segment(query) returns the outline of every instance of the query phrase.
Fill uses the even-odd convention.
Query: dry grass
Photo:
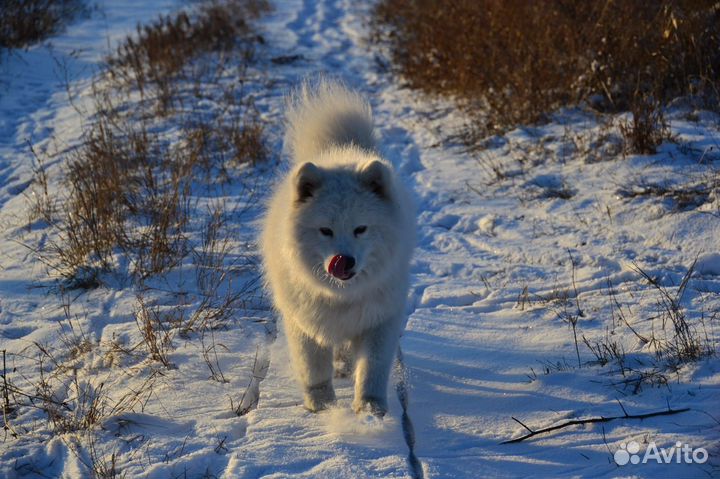
[[[611,301],[612,321],[612,328],[607,328],[603,337],[589,339],[583,335],[583,342],[595,359],[597,364],[604,366],[609,365],[617,369],[622,378],[614,381],[613,385],[636,394],[640,392],[644,386],[667,386],[671,375],[677,373],[683,365],[699,361],[717,354],[716,345],[706,330],[706,317],[692,318],[682,304],[687,288],[694,271],[694,262],[686,272],[678,286],[669,288],[660,284],[657,279],[635,264],[635,269],[643,280],[656,294],[657,314],[644,320],[651,323],[650,334],[641,334],[628,318],[631,310],[622,306],[618,300],[612,285],[608,281],[608,295]],[[636,339],[640,349],[635,351],[626,351],[622,340],[627,337],[632,337]],[[642,322],[643,319],[637,319],[633,322]],[[710,321],[717,319],[713,316]]]
[[[203,359],[210,373],[210,379],[223,383],[228,382],[220,364],[218,349],[229,350],[224,344],[217,342],[215,332],[226,328],[237,310],[243,307],[246,299],[254,295],[259,285],[257,280],[246,280],[237,285],[235,281],[239,271],[249,265],[239,263],[248,259],[242,256],[238,259],[229,259],[232,252],[230,229],[226,227],[229,214],[226,204],[216,203],[210,207],[205,224],[202,230],[200,244],[193,250],[193,261],[195,268],[195,278],[200,298],[199,302],[187,321],[183,324],[181,332],[185,337],[196,332],[201,342]]]
[[[48,221],[61,232],[46,262],[67,280],[66,287],[85,288],[98,286],[102,273],[128,263],[133,277],[138,281],[173,270],[192,251],[187,242],[194,188],[208,187],[228,177],[227,168],[262,162],[267,156],[264,141],[264,125],[253,105],[253,97],[242,90],[242,81],[227,85],[217,82],[230,58],[240,64],[240,71],[247,68],[253,44],[258,40],[248,22],[268,8],[266,2],[229,0],[202,6],[194,17],[183,12],[139,29],[138,38],[128,38],[107,62],[107,74],[93,88],[96,115],[90,124],[83,144],[68,155],[66,178],[67,194],[59,198],[48,197],[44,171],[39,160],[34,214]],[[201,102],[225,105],[223,111],[199,115],[194,112],[195,104]],[[204,85],[207,91],[193,94],[190,87]],[[178,129],[181,133],[175,137],[165,132]],[[176,103],[184,105],[180,110],[171,107]],[[137,102],[138,91],[143,97]]]
[[[599,2],[498,0],[439,2],[428,0],[382,0],[374,11],[375,39],[388,45],[397,69],[412,87],[428,92],[453,95],[476,117],[474,130],[484,132],[503,129],[512,125],[541,121],[547,113],[563,105],[585,101],[602,110],[628,110],[640,99],[650,96],[662,104],[677,95],[698,94],[708,99],[708,106],[715,106],[720,84],[720,8],[715,0],[664,0],[657,2],[619,2],[608,0]]]
[[[109,118],[99,117],[83,146],[74,152],[69,160],[67,175],[68,196],[61,204],[58,221],[53,224],[61,230],[60,241],[54,247],[56,269],[69,280],[69,287],[89,287],[97,285],[97,272],[112,269],[117,254],[125,254],[134,265],[133,273],[141,278],[166,271],[176,265],[186,253],[183,231],[188,219],[188,197],[193,165],[188,163],[183,156],[173,157],[173,150],[162,151],[158,137],[148,133],[143,124],[137,126],[128,122],[118,128],[117,120],[113,126]]]
[[[30,204],[29,219],[29,225],[38,220],[42,220],[49,224],[53,222],[55,211],[55,206],[54,201],[49,193],[48,186],[48,178],[46,168],[41,156],[38,155],[32,146],[29,146],[34,159],[33,172],[33,187],[29,195]]]
[[[33,372],[13,366],[12,370],[16,380],[10,380],[5,364],[3,371],[3,394],[12,399],[12,410],[4,414],[5,430],[15,437],[29,433],[28,425],[11,424],[10,418],[17,422],[16,411],[35,409],[45,415],[52,432],[66,444],[68,448],[87,469],[91,477],[123,477],[117,466],[117,454],[103,454],[97,446],[96,439],[101,423],[107,418],[129,411],[142,412],[153,391],[158,375],[157,370],[152,370],[143,381],[132,387],[119,390],[116,385],[137,374],[133,369],[116,369],[100,374],[95,363],[96,353],[103,354],[108,345],[101,342],[90,341],[80,326],[80,318],[70,315],[70,302],[65,302],[65,319],[59,320],[60,347],[53,347],[36,341],[14,357],[34,358],[36,365]]]
[[[91,430],[106,418],[127,411],[142,410],[152,392],[156,377],[154,371],[137,389],[130,389],[118,395],[114,395],[109,391],[113,388],[111,384],[118,376],[117,372],[110,373],[104,378],[90,376],[84,363],[85,357],[74,357],[36,342],[35,347],[38,352],[38,362],[39,377],[38,381],[28,380],[31,389],[15,387],[13,391],[27,400],[22,406],[36,407],[45,412],[54,432],[58,434],[72,433]]]
[[[212,52],[239,54],[249,61],[253,55],[253,43],[259,39],[249,23],[268,10],[270,5],[264,0],[227,0],[202,4],[195,16],[182,12],[173,16],[162,17],[150,24],[137,27],[137,37],[129,37],[118,48],[115,54],[107,58],[107,70],[110,77],[120,88],[137,89],[143,97],[150,96],[157,99],[158,114],[167,114],[177,100],[178,77],[186,76],[185,68],[192,60],[205,53]]]
[[[82,326],[82,322],[87,322],[87,318],[72,313],[72,304],[70,298],[61,290],[63,317],[58,320],[58,331],[59,347],[53,347],[36,341],[26,349],[36,354],[37,376],[31,378],[14,369],[27,384],[24,388],[10,383],[10,391],[22,398],[18,405],[37,408],[45,412],[54,432],[61,434],[90,430],[105,418],[124,411],[130,411],[143,405],[154,383],[155,374],[151,374],[138,390],[129,390],[113,397],[111,383],[128,372],[119,375],[115,372],[108,373],[104,379],[91,373],[94,368],[91,364],[93,355],[107,346],[93,340]]]
[[[654,350],[658,360],[675,369],[684,363],[696,361],[708,356],[715,354],[714,346],[708,339],[708,335],[703,333],[698,326],[704,326],[703,321],[692,321],[682,303],[686,290],[695,268],[695,261],[688,269],[681,282],[676,288],[668,288],[660,284],[658,280],[635,264],[635,269],[641,276],[657,293],[658,316],[651,319],[654,323],[659,323],[659,328],[653,329],[653,333],[649,340],[649,344]]]
[[[673,210],[680,211],[697,208],[702,205],[708,202],[713,192],[714,188],[717,188],[718,178],[708,175],[684,184],[674,184],[668,181],[664,182],[649,182],[643,179],[618,189],[616,193],[619,197],[626,198],[658,198],[671,204]]]
[[[626,353],[623,346],[612,334],[607,328],[604,337],[600,339],[589,339],[584,335],[582,336],[583,342],[588,349],[593,355],[600,366],[604,366],[613,362],[618,366],[622,375],[625,376],[625,357]]]
[[[656,148],[665,140],[672,139],[669,126],[664,117],[662,106],[659,101],[647,95],[637,95],[631,106],[632,120],[620,125],[620,132],[624,140],[626,153],[651,154],[656,153]]]
[[[118,455],[114,450],[111,454],[104,454],[98,445],[96,436],[94,431],[89,431],[82,436],[78,442],[70,447],[82,464],[90,471],[94,478],[99,479],[113,479],[125,477],[127,476],[120,471],[117,463]],[[89,456],[86,460],[85,456]]]
[[[163,311],[157,306],[153,307],[149,307],[142,296],[138,294],[137,299],[137,307],[135,313],[135,320],[142,337],[141,345],[144,345],[151,360],[159,362],[166,368],[170,369],[174,367],[169,358],[169,353],[172,347],[173,331],[181,324],[183,320],[182,316],[183,310],[179,308],[167,312]]]
[[[196,254],[196,276],[200,301],[183,325],[182,334],[189,334],[193,332],[198,332],[204,337],[207,331],[225,328],[236,311],[244,306],[247,299],[254,297],[260,287],[260,277],[256,276],[252,279],[237,280],[238,270],[253,265],[239,264],[239,260],[245,262],[249,259],[243,256],[236,260],[227,264],[225,260],[228,249],[202,251]],[[227,248],[227,239],[223,239],[223,248]]]
[[[125,411],[142,411],[153,392],[156,378],[174,368],[171,357],[175,337],[196,335],[212,379],[227,382],[220,365],[218,349],[225,347],[216,337],[259,286],[246,256],[232,254],[230,217],[236,221],[241,211],[230,211],[223,198],[231,194],[241,209],[255,204],[250,168],[266,159],[265,125],[244,82],[259,38],[248,23],[269,7],[263,0],[224,0],[197,6],[194,11],[160,19],[126,40],[98,75],[90,93],[94,106],[93,116],[87,118],[83,142],[52,159],[65,166],[60,189],[48,187],[47,158],[35,154],[35,182],[28,197],[31,204],[30,223],[42,220],[49,226],[48,241],[37,254],[63,280],[57,284],[63,312],[59,321],[58,348],[39,343],[27,348],[38,357],[32,372],[20,371],[11,378],[4,369],[0,384],[5,433],[17,436],[14,423],[18,409],[35,408],[47,416],[50,429],[63,440],[92,477],[122,477],[116,451],[102,449],[98,434],[101,421]],[[133,341],[123,336],[99,341],[81,326],[92,322],[72,314],[67,290],[93,288],[104,284],[136,291],[134,317],[138,330]],[[173,291],[175,272],[194,265],[196,276]],[[111,370],[99,373],[96,359]],[[15,375],[25,381],[23,387],[18,387]],[[92,325],[103,323],[104,318],[93,318]],[[177,303],[162,301],[172,295]],[[156,288],[161,282],[171,290]],[[196,218],[208,216],[206,224]]]
[[[611,316],[603,334],[595,335],[585,332],[581,319],[585,317],[574,281],[574,262],[571,256],[573,270],[572,289],[556,290],[546,297],[531,295],[526,287],[519,296],[515,307],[521,311],[536,303],[554,310],[558,319],[570,326],[578,366],[571,365],[564,359],[559,363],[544,362],[543,373],[595,366],[607,368],[603,373],[610,376],[609,384],[621,391],[638,394],[646,387],[667,387],[684,366],[715,356],[718,351],[716,341],[711,333],[714,329],[718,318],[717,313],[696,315],[687,310],[683,305],[688,286],[694,273],[695,263],[690,265],[677,286],[664,286],[652,275],[634,264],[639,280],[649,287],[648,293],[655,297],[656,313],[647,317],[640,317],[627,305],[623,305],[618,299],[616,290],[608,278],[607,289]],[[529,377],[533,380],[538,376],[533,370]],[[588,353],[594,358],[590,361],[584,360]]]
[[[40,41],[60,31],[71,21],[79,15],[88,12],[83,0],[3,0],[1,5],[0,24],[0,48],[24,48]]]
[[[226,378],[222,370],[217,352],[219,347],[228,350],[226,346],[221,343],[216,342],[215,334],[213,328],[207,328],[200,332],[202,348],[202,356],[210,372],[210,379],[221,383],[225,383],[229,382]],[[209,342],[206,342],[206,337],[209,333],[210,338]]]

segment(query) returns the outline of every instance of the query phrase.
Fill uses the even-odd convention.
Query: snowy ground
[[[720,118],[678,103],[667,113],[677,142],[664,144],[656,156],[623,156],[617,124],[623,117],[599,118],[580,110],[561,111],[545,126],[522,128],[488,140],[474,156],[443,139],[464,121],[450,103],[421,98],[384,72],[366,38],[369,7],[347,0],[277,2],[259,24],[267,43],[259,53],[260,66],[269,72],[257,99],[260,112],[274,125],[279,125],[283,94],[305,76],[323,73],[343,78],[370,98],[385,151],[417,193],[420,231],[414,263],[408,325],[402,343],[410,387],[410,415],[415,428],[416,450],[426,477],[711,477],[720,471],[720,364],[716,357],[664,371],[667,385],[626,382],[615,364],[600,366],[580,338],[579,360],[568,319],[578,316],[578,336],[598,341],[608,335],[624,347],[632,371],[653,371],[654,355],[619,318],[617,307],[639,335],[665,337],[661,329],[660,293],[640,277],[639,267],[674,294],[689,266],[700,257],[681,304],[686,316],[717,347],[720,329],[714,314],[720,308],[720,199],[716,190],[720,148]],[[351,383],[340,382],[338,409],[315,415],[303,411],[281,338],[275,342],[266,303],[262,298],[227,329],[215,332],[227,383],[210,382],[197,341],[177,339],[171,358],[176,367],[156,375],[153,391],[141,408],[107,418],[91,436],[101,458],[116,454],[118,470],[130,477],[411,477],[397,399],[391,398],[391,412],[383,422],[350,414]],[[53,48],[41,47],[2,59],[0,73],[0,221],[4,237],[0,254],[0,348],[8,351],[11,379],[33,381],[34,343],[61,346],[58,324],[63,309],[43,264],[23,244],[43,244],[43,228],[27,231],[27,210],[33,170],[27,142],[39,149],[60,150],[78,140],[83,120],[67,98],[63,71],[80,97],[108,45],[133,29],[135,23],[178,7],[179,1],[159,2],[105,2],[99,11],[52,40]],[[70,451],[74,438],[53,436],[41,412],[21,409],[13,422],[21,434],[0,444],[0,477],[88,477],[87,459]],[[118,283],[73,296],[78,323],[97,344],[135,335],[135,291]],[[680,442],[709,451],[706,464],[615,464],[612,454],[630,441],[666,448]],[[139,388],[151,369],[143,362],[126,363],[92,351],[77,364],[81,373],[107,383],[115,393]],[[684,414],[571,427],[514,444],[499,444],[526,432],[511,416],[534,428],[573,418],[623,415],[622,406],[631,414],[689,408]],[[250,379],[256,352],[271,365],[261,384],[258,408],[241,418],[231,413],[230,398],[237,404]],[[229,226],[238,231],[237,256],[252,255],[259,208]],[[639,194],[649,185],[678,186],[686,190],[711,185],[700,193],[677,197]],[[52,187],[58,188],[62,164],[48,164]],[[262,181],[272,182],[276,169],[259,170]],[[285,65],[268,59],[301,55]],[[279,134],[273,134],[272,152],[280,151]]]

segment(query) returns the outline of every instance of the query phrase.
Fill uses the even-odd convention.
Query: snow
[[[699,274],[704,275],[708,275],[715,276],[720,275],[720,253],[707,253],[700,256],[697,261],[696,265],[696,269]]]
[[[668,385],[644,385],[637,393],[622,384],[623,377],[612,365],[577,364],[575,344],[566,316],[579,310],[578,331],[590,339],[601,339],[611,328],[632,361],[651,361],[652,355],[618,319],[610,289],[628,320],[641,335],[650,335],[657,324],[659,293],[639,276],[638,267],[673,293],[696,258],[696,268],[681,304],[693,322],[705,317],[709,339],[717,344],[720,333],[714,314],[720,305],[719,200],[714,190],[698,205],[682,205],[672,198],[623,194],[647,184],[709,184],[717,170],[720,118],[706,111],[689,120],[690,105],[674,105],[667,114],[678,142],[664,144],[654,156],[622,155],[616,125],[582,109],[560,110],[547,125],[520,128],[489,140],[476,157],[444,137],[467,120],[446,100],[425,98],[377,68],[375,50],[366,41],[369,6],[345,0],[275,2],[275,10],[259,22],[267,44],[260,49],[258,70],[266,69],[273,82],[255,85],[260,113],[279,130],[284,94],[304,77],[321,73],[340,77],[370,98],[385,152],[416,193],[419,206],[419,245],[415,255],[407,328],[402,340],[409,390],[409,415],[415,428],[416,450],[426,477],[703,477],[718,474],[720,447],[720,364],[715,356],[668,373]],[[261,298],[227,329],[215,331],[220,361],[229,383],[210,382],[197,339],[175,338],[171,359],[175,367],[155,376],[153,392],[143,407],[107,417],[94,433],[96,447],[105,458],[117,453],[118,469],[129,477],[220,477],[231,478],[338,477],[411,477],[398,400],[390,397],[390,412],[384,420],[351,414],[352,386],[349,380],[338,380],[338,407],[317,415],[303,411],[282,336],[274,340],[266,301]],[[134,29],[135,24],[182,6],[180,1],[148,2],[100,2],[99,12],[72,25],[47,45],[2,58],[0,71],[0,223],[4,240],[0,249],[0,348],[8,351],[11,379],[23,384],[18,374],[34,375],[34,342],[62,347],[57,322],[64,312],[43,263],[22,244],[45,244],[46,230],[27,230],[27,198],[32,186],[32,162],[27,143],[42,151],[61,151],[79,140],[89,81],[110,45]],[[88,477],[87,458],[70,450],[71,439],[54,436],[39,411],[19,411],[20,437],[7,437],[0,447],[0,477]],[[74,295],[73,312],[93,342],[134,344],[136,291],[120,283]],[[151,373],[148,365],[91,351],[76,367],[115,394],[139,388]],[[709,450],[709,463],[615,465],[613,452],[631,440],[667,447],[678,441]],[[569,428],[514,444],[499,443],[527,432],[512,417],[531,427],[543,427],[565,419],[622,414],[620,403],[630,414],[689,407],[688,413],[639,421],[621,420]],[[240,418],[231,412],[251,379],[255,354],[270,361],[256,410]],[[234,223],[237,257],[253,256],[259,206]],[[48,164],[52,189],[60,188],[61,163]],[[276,168],[259,168],[261,181],[273,182]],[[69,102],[60,65],[65,65],[74,101]],[[300,54],[295,62],[274,65],[269,59]],[[582,363],[596,359],[583,344],[579,345]],[[272,152],[279,153],[281,134],[272,135]]]

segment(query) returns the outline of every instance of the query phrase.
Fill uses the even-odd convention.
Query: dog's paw
[[[386,400],[378,398],[368,397],[364,397],[359,399],[356,398],[353,403],[353,410],[358,414],[362,414],[364,413],[371,414],[376,417],[380,418],[384,417],[387,412],[387,405]]]
[[[304,402],[305,408],[312,412],[318,412],[332,406],[335,402],[335,393],[331,382],[329,381],[317,385],[306,388]]]

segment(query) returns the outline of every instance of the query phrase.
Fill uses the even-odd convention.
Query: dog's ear
[[[364,165],[359,172],[362,184],[368,189],[382,199],[389,199],[390,195],[391,173],[385,164],[377,160],[372,160]]]
[[[298,170],[296,174],[296,201],[300,203],[306,202],[308,198],[312,197],[321,184],[322,178],[322,173],[321,169],[311,162],[305,162]]]

